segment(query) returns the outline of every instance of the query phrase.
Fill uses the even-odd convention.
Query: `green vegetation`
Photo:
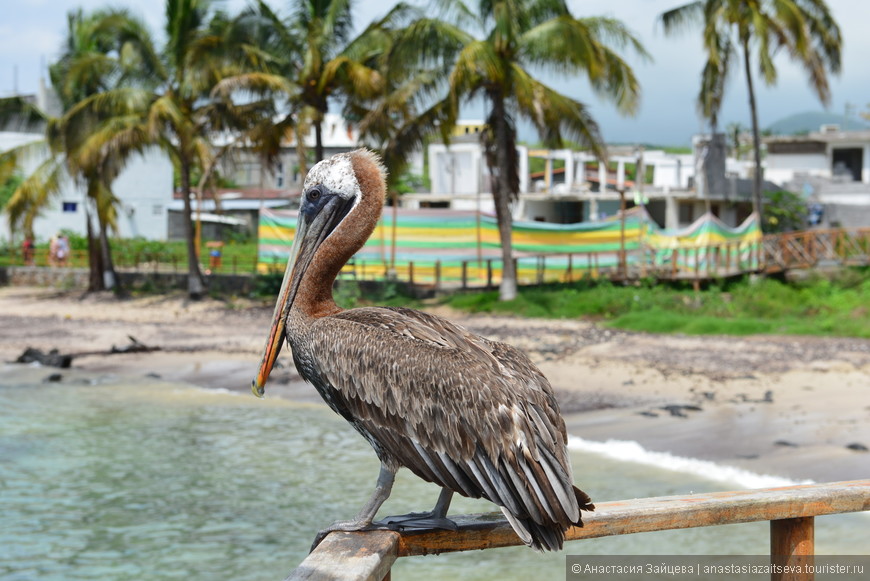
[[[555,318],[586,318],[600,321],[613,328],[660,333],[713,334],[745,335],[752,334],[783,334],[870,337],[870,268],[841,270],[832,279],[817,275],[803,281],[787,283],[771,278],[723,283],[695,292],[688,286],[618,286],[605,282],[583,281],[575,284],[523,289],[515,300],[500,303],[496,292],[457,295],[446,300],[451,307],[471,312],[514,313],[521,316]]]

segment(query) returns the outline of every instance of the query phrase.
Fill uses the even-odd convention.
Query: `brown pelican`
[[[471,498],[483,497],[498,505],[523,542],[537,549],[560,550],[566,529],[573,525],[582,526],[580,511],[595,509],[587,495],[573,486],[569,459],[566,450],[566,430],[549,382],[525,355],[509,345],[485,339],[437,316],[405,308],[359,308],[343,311],[333,300],[332,287],[337,274],[352,255],[361,248],[376,226],[385,200],[385,171],[377,157],[367,150],[356,150],[315,164],[305,181],[296,233],[262,362],[252,388],[259,397],[286,336],[298,373],[315,387],[328,405],[352,425],[371,444],[382,463],[374,494],[354,520],[336,522],[326,530],[361,530],[370,527],[379,508],[389,496],[397,470],[404,465],[421,478],[443,488],[433,512],[389,518],[379,523],[401,528],[451,527],[445,516],[454,491]]]

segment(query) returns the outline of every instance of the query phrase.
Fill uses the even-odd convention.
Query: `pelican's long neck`
[[[384,177],[380,167],[371,155],[359,153],[351,157],[352,162],[361,193],[360,201],[326,239],[317,251],[304,275],[291,311],[308,318],[317,318],[337,313],[342,310],[334,301],[332,291],[333,284],[342,268],[355,253],[362,248],[376,226],[381,213],[385,197],[385,186]]]

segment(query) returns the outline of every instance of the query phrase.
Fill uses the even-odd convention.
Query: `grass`
[[[470,312],[510,313],[530,317],[592,319],[612,328],[662,333],[747,335],[752,334],[769,334],[870,337],[870,269],[842,269],[832,279],[816,274],[804,281],[789,283],[772,278],[748,279],[711,286],[696,293],[689,287],[661,285],[619,286],[608,283],[583,282],[578,284],[522,289],[517,299],[507,302],[498,302],[498,292],[477,293],[457,295],[445,300],[451,307]]]

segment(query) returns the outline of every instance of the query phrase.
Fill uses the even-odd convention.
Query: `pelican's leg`
[[[328,533],[335,531],[357,531],[380,527],[372,527],[372,522],[376,513],[389,496],[395,479],[395,471],[391,470],[382,463],[375,489],[371,497],[353,520],[337,521],[318,533],[311,548],[312,551]]]
[[[435,506],[432,511],[421,513],[411,513],[404,515],[389,516],[374,524],[385,525],[394,530],[419,530],[432,529],[457,530],[456,524],[446,517],[453,495],[453,491],[443,487]]]

